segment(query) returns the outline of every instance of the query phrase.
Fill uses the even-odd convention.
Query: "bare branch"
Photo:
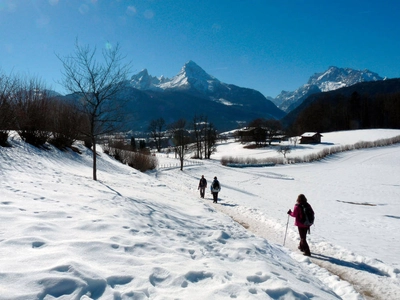
[[[115,48],[102,50],[101,62],[97,60],[96,55],[97,50],[94,46],[92,50],[89,45],[81,46],[76,39],[75,47],[75,51],[71,56],[63,57],[57,56],[63,64],[64,69],[62,73],[64,79],[61,83],[67,91],[71,92],[79,97],[79,110],[86,115],[88,126],[87,131],[82,133],[90,138],[93,146],[93,179],[96,180],[96,157],[95,153],[96,143],[98,136],[110,133],[114,131],[122,124],[124,113],[124,107],[127,102],[117,98],[124,87],[125,82],[130,71],[130,63],[123,64],[124,57],[120,55],[120,46],[117,44]]]

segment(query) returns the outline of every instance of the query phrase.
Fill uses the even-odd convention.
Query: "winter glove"
[[[290,208],[287,213],[288,214],[290,215],[292,212]]]

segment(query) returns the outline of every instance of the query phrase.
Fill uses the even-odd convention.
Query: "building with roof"
[[[321,143],[321,139],[322,135],[320,133],[316,132],[306,132],[302,134],[300,140],[300,144],[316,144]]]

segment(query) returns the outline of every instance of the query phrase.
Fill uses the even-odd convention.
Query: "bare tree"
[[[279,153],[283,154],[283,155],[286,160],[286,154],[290,153],[291,151],[291,150],[290,146],[286,145],[282,146],[281,145],[277,151]]]
[[[217,131],[213,124],[211,123],[207,123],[204,129],[205,129],[204,138],[204,147],[205,157],[206,159],[210,159],[212,153],[213,153],[217,150],[215,146],[217,141]]]
[[[180,119],[174,123],[169,126],[172,137],[174,144],[175,153],[178,155],[181,165],[179,170],[183,170],[184,157],[186,153],[188,148],[187,145],[189,144],[190,140],[189,134],[187,130],[186,129],[186,120],[184,119]]]
[[[97,180],[96,151],[96,143],[99,136],[114,132],[122,123],[124,116],[123,110],[125,102],[118,98],[118,95],[124,87],[126,79],[130,69],[130,64],[122,62],[126,58],[120,55],[120,49],[119,45],[111,49],[103,49],[101,62],[96,59],[96,48],[91,49],[89,46],[81,46],[76,39],[75,49],[74,53],[70,56],[63,57],[57,56],[63,64],[63,80],[61,83],[66,90],[79,96],[79,109],[86,117],[87,126],[84,127],[82,134],[89,138],[92,145],[93,157],[93,180]]]
[[[159,152],[161,151],[162,141],[162,140],[165,136],[165,130],[164,132],[165,126],[166,124],[164,119],[162,118],[158,118],[160,119],[152,120],[150,123],[148,128],[150,132],[150,134],[154,141],[156,145],[157,151]]]
[[[18,80],[13,76],[4,74],[0,69],[0,146],[6,146],[8,145],[7,141],[10,129],[15,129],[15,108],[13,104],[13,98],[17,88],[18,84]]]
[[[45,86],[40,79],[34,78],[29,79],[20,80],[17,90],[12,99],[15,101],[16,123],[16,129],[18,133],[24,141],[38,147],[43,146],[48,140],[51,134],[50,129],[51,125],[49,120],[50,108],[50,98]]]
[[[207,119],[204,115],[199,116],[195,115],[193,119],[192,124],[193,133],[195,141],[195,145],[196,155],[197,158],[202,159],[203,157],[203,150],[202,146],[204,145],[205,135],[206,130],[207,126]]]
[[[194,147],[193,147],[196,152],[196,157],[202,159],[204,154],[204,159],[210,159],[211,154],[215,152],[215,146],[217,138],[217,132],[212,123],[209,123],[207,117],[203,115],[199,116],[196,116],[193,118],[192,125],[194,140]]]
[[[294,137],[292,137],[289,139],[292,144],[293,142],[293,144],[295,148],[297,144],[300,140],[300,137],[296,136]]]

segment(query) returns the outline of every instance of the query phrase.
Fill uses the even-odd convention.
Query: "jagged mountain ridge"
[[[201,115],[208,116],[210,122],[214,123],[218,130],[229,130],[237,128],[239,124],[243,125],[257,118],[276,119],[281,118],[286,114],[259,92],[255,90],[221,82],[206,72],[193,61],[189,61],[185,64],[177,75],[171,78],[150,76],[146,69],[132,76],[127,85],[124,96],[132,99],[132,112],[142,130],[148,120],[133,111],[148,112],[153,119],[160,117],[173,121],[180,117],[190,121],[194,115]]]
[[[183,90],[194,89],[201,92],[213,92],[215,87],[219,87],[225,85],[217,79],[207,73],[193,61],[190,61],[185,64],[177,75],[170,79],[164,76],[158,77],[149,75],[146,68],[137,74],[132,76],[130,82],[131,86],[140,90],[154,90],[158,91],[163,90]]]
[[[230,98],[232,93],[232,89],[243,89],[250,90],[252,89],[243,88],[221,82],[216,78],[207,73],[193,61],[189,61],[184,65],[176,76],[169,78],[163,76],[157,77],[149,75],[146,68],[137,74],[132,76],[129,84],[133,87],[143,91],[149,90],[154,91],[187,91],[193,93],[202,94],[210,96],[210,99],[218,102],[222,102],[228,105],[234,105],[237,103],[232,103],[226,99],[219,99],[216,94],[220,96],[224,95]]]
[[[182,68],[178,74],[170,79],[166,77],[156,77],[149,75],[146,69],[131,77],[129,84],[132,87],[144,91],[162,91],[185,92],[200,97],[205,97],[210,100],[216,102],[229,106],[255,106],[255,110],[264,106],[268,109],[267,114],[271,114],[274,119],[284,115],[279,109],[277,109],[270,99],[268,99],[259,92],[255,90],[221,82],[216,78],[207,73],[193,61],[188,61]]]
[[[185,119],[189,125],[195,116],[204,116],[219,132],[232,130],[246,125],[251,121],[258,118],[273,119],[279,120],[286,114],[257,90],[224,83],[207,73],[192,60],[185,64],[177,75],[171,78],[150,76],[146,68],[134,75],[127,81],[117,97],[122,99],[126,106],[124,112],[126,120],[122,130],[141,132],[147,131],[150,122],[161,117],[169,124],[181,119]],[[78,101],[79,93],[63,96],[70,101]]]
[[[169,80],[169,79],[162,76],[158,78],[150,75],[149,74],[147,69],[145,69],[132,76],[129,85],[134,88],[141,90],[156,90],[160,89],[159,85]]]
[[[309,78],[308,82],[293,92],[286,91],[282,91],[273,101],[279,108],[288,113],[297,107],[308,97],[313,94],[330,91],[345,87],[348,87],[361,82],[365,82],[382,80],[386,79],[375,73],[368,70],[356,70],[349,68],[340,68],[333,66],[324,72],[315,74]]]

